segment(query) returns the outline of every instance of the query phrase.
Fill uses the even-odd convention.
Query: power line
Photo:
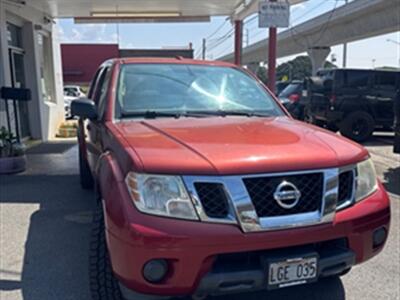
[[[220,46],[226,41],[234,35],[234,28],[229,29],[226,33],[219,37],[209,40],[210,39],[211,36],[215,35],[216,31],[207,38],[208,42],[208,50],[209,52],[214,50]],[[248,19],[243,22],[244,25],[248,24],[252,22],[258,18],[258,16],[257,14],[252,17]],[[219,29],[217,32],[222,28],[224,27],[222,26],[221,25]],[[229,20],[227,19],[225,23],[224,21],[224,24]]]
[[[224,27],[227,22],[228,22],[229,18],[226,18],[222,24],[211,34],[207,37],[206,36],[207,41],[209,39],[216,34]]]

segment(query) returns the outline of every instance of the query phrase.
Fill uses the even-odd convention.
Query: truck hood
[[[140,160],[143,172],[168,174],[219,175],[249,174],[326,168],[341,166],[358,162],[366,158],[369,154],[362,146],[325,130],[285,117],[271,118],[212,117],[208,118],[162,119],[139,121],[125,121],[115,124],[122,137],[135,153],[135,157]]]

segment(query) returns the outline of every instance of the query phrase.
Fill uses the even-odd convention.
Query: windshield
[[[295,94],[301,93],[302,85],[302,83],[291,83],[293,84],[289,84],[279,95],[279,97],[286,98],[284,97],[289,97],[290,95]]]
[[[277,116],[285,115],[273,99],[256,80],[245,73],[234,68],[213,66],[170,64],[128,64],[122,66],[118,84],[116,114],[117,118],[145,115],[150,112],[154,115],[168,117],[177,114],[193,113],[205,114],[218,112],[225,115],[230,112],[237,114],[241,112],[262,114],[266,116]]]

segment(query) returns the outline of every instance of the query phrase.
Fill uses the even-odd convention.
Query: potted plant
[[[26,169],[26,164],[25,147],[23,144],[14,142],[15,138],[11,132],[7,131],[5,127],[1,127],[0,130],[0,174],[10,174],[22,172]]]

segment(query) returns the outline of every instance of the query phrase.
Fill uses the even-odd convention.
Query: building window
[[[10,23],[7,23],[7,33],[8,45],[13,47],[22,48],[23,48],[22,39],[22,28]]]
[[[36,39],[38,47],[39,58],[40,74],[40,80],[41,84],[42,96],[43,101],[47,102],[51,102],[56,103],[55,94],[55,89],[54,82],[52,54],[51,37],[49,34],[40,32],[41,33],[37,33]]]

